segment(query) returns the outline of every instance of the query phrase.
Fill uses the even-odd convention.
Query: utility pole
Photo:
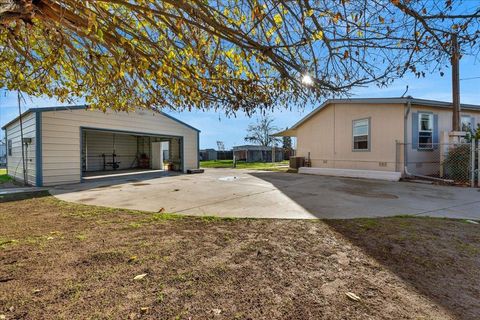
[[[452,94],[453,110],[452,127],[453,131],[460,131],[460,114],[461,110],[460,101],[460,91],[459,68],[460,52],[458,43],[457,38],[457,34],[453,33],[451,36],[451,40],[452,50],[451,55],[452,77]]]

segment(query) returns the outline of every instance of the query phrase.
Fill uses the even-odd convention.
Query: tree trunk
[[[16,21],[21,20],[30,22],[33,16],[33,0],[0,0],[0,25],[6,25]]]

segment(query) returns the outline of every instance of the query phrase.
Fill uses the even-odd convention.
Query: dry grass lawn
[[[155,214],[68,204],[48,196],[24,200],[0,198],[0,242],[0,314],[7,319],[480,319],[480,226],[462,221],[422,218],[398,218],[325,221],[243,220],[204,218],[188,218],[165,214]],[[350,291],[361,299],[357,302],[346,296]],[[137,275],[145,276],[135,281]]]

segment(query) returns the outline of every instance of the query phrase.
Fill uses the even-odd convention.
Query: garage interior
[[[82,153],[81,157],[82,171],[82,178],[89,179],[108,176],[128,174],[143,173],[153,171],[157,172],[162,171],[182,171],[182,138],[169,136],[157,135],[148,135],[91,129],[82,129]]]

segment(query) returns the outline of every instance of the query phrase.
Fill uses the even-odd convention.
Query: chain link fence
[[[474,141],[470,142],[450,143],[432,143],[428,145],[413,145],[410,143],[403,143],[397,142],[396,147],[396,168],[397,172],[402,172],[407,176],[436,180],[440,182],[451,183],[468,186],[479,186],[479,149],[478,142]]]

